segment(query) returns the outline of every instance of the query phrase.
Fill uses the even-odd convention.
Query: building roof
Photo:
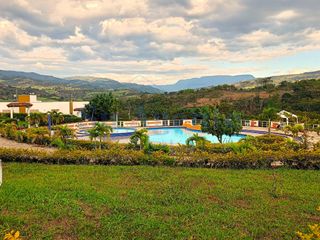
[[[86,108],[74,108],[74,111],[82,111]]]
[[[29,108],[33,106],[33,104],[26,102],[12,102],[8,104],[7,103],[7,107],[11,108],[14,107],[25,107]]]

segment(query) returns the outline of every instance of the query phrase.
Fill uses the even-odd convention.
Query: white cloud
[[[20,47],[27,47],[33,44],[36,40],[36,38],[31,36],[26,32],[18,28],[18,26],[12,22],[5,19],[0,19],[0,43],[6,45],[15,44],[19,46]]]
[[[270,18],[272,18],[278,21],[288,21],[293,19],[299,16],[300,15],[297,11],[293,10],[284,10],[286,11],[282,11],[275,15]]]
[[[299,0],[292,0],[289,7],[286,1],[230,0],[117,0],[12,0],[0,2],[0,51],[1,59],[7,62],[0,65],[5,67],[41,70],[60,75],[69,74],[105,74],[120,80],[141,81],[148,79],[169,81],[180,78],[219,73],[240,73],[241,70],[250,72],[249,64],[254,72],[256,63],[290,55],[304,51],[314,51],[320,48],[320,30],[318,20],[318,5],[312,0],[303,3]],[[235,66],[232,68],[211,67],[222,62]]]

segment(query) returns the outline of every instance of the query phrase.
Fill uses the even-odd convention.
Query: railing
[[[120,121],[116,122],[114,121],[110,121],[102,122],[114,128],[117,127],[131,128],[144,127],[152,128],[153,127],[180,127],[185,124],[194,125],[200,125],[202,121],[201,119],[174,119],[172,120],[146,120]],[[269,121],[251,120],[241,120],[243,127],[256,127],[267,128],[269,124]],[[77,130],[84,130],[92,128],[95,125],[96,121],[90,121],[86,122],[81,122],[77,123],[67,124],[70,128]],[[286,122],[281,122],[271,121],[271,128],[280,128],[286,125]],[[314,124],[304,126],[308,129],[315,129],[320,126],[320,124]],[[289,125],[294,125],[294,122],[289,122]]]

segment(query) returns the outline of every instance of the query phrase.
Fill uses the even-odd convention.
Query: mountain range
[[[204,76],[204,77],[195,78],[180,80],[174,84],[162,85],[153,85],[153,87],[157,88],[165,92],[173,92],[182,90],[187,89],[197,89],[202,88],[211,87],[219,85],[227,84],[229,85],[237,83],[241,81],[255,79],[254,75],[250,75],[246,74],[248,75],[237,75],[233,76],[229,75]]]
[[[145,85],[133,83],[126,83],[107,78],[100,78],[89,76],[78,76],[66,78],[62,78],[30,72],[0,70],[0,99],[8,99],[17,93],[21,94],[32,93],[37,94],[48,99],[66,99],[72,96],[77,99],[90,99],[95,94],[107,91],[114,90],[116,94],[129,96],[141,93],[153,93],[172,92],[187,89],[192,89],[207,88],[224,84],[233,85],[239,88],[251,88],[267,83],[271,83],[276,85],[283,81],[293,82],[308,79],[320,79],[320,71],[310,72],[305,73],[275,76],[264,78],[254,78],[254,76],[249,74],[232,76],[230,75],[203,76],[203,77],[180,80],[173,84],[161,85]]]
[[[111,79],[105,78],[82,77],[64,78],[59,78],[52,76],[46,75],[42,75],[37,73],[31,72],[26,72],[10,71],[0,70],[0,82],[4,82],[12,86],[15,86],[23,84],[32,86],[37,85],[53,86],[60,85],[67,87],[77,88],[84,89],[96,89],[115,90],[119,90],[124,89],[133,90],[139,92],[158,93],[162,92],[160,90],[151,86],[132,83],[124,83],[116,81]]]
[[[285,81],[290,82],[294,82],[303,80],[314,79],[320,79],[320,71],[314,71],[310,72],[306,72],[297,74],[291,74],[274,76],[263,78],[257,78],[236,83],[234,85],[239,88],[253,88],[258,86],[264,83],[269,83],[277,85]]]

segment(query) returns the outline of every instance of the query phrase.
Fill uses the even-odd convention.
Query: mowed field
[[[299,230],[305,231],[308,224],[320,222],[320,214],[315,210],[320,204],[320,171],[284,170],[227,170],[131,166],[75,166],[4,163],[4,181],[0,189],[0,239],[8,229],[20,230],[25,239],[291,239],[295,237],[295,232]]]

